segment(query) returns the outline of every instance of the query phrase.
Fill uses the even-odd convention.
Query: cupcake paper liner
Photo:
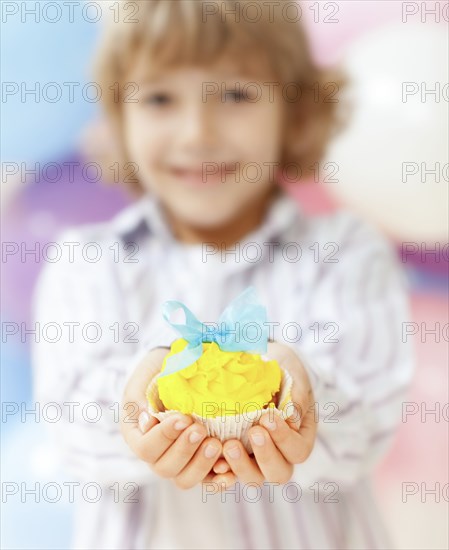
[[[222,442],[231,439],[239,439],[242,443],[248,453],[252,453],[252,448],[248,433],[249,429],[254,425],[258,424],[261,417],[266,414],[276,414],[285,419],[293,413],[291,397],[292,378],[288,372],[280,366],[282,374],[280,388],[275,400],[275,406],[257,410],[248,411],[242,414],[211,417],[206,418],[195,413],[190,414],[194,420],[204,425],[207,431],[208,436],[217,438]],[[157,379],[162,375],[159,374],[151,380],[146,392],[149,413],[160,421],[172,415],[180,412],[176,410],[166,410],[158,395]],[[265,356],[261,356],[265,360],[269,360]]]

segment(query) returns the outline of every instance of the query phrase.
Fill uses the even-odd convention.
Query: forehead
[[[153,55],[143,49],[137,55],[134,63],[128,73],[128,79],[137,82],[144,83],[158,80],[177,70],[193,68],[202,70],[213,78],[239,78],[260,81],[274,80],[278,77],[263,52],[253,51],[242,52],[238,55],[230,49],[210,59],[158,59]]]

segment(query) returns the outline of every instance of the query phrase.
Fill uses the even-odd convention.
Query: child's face
[[[281,153],[284,107],[282,95],[276,88],[262,84],[274,79],[267,78],[246,89],[248,97],[261,97],[252,103],[243,95],[238,103],[238,82],[242,95],[246,83],[255,82],[255,78],[239,74],[231,63],[221,62],[212,68],[182,67],[163,72],[151,82],[143,78],[142,64],[138,66],[129,80],[138,83],[137,103],[127,102],[123,104],[125,141],[129,158],[138,165],[140,182],[159,198],[172,216],[184,223],[199,227],[218,227],[245,214],[254,202],[267,193],[273,182],[273,174],[279,162]],[[238,172],[221,172],[224,167]]]

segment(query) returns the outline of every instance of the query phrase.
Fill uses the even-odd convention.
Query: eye
[[[163,106],[167,105],[171,102],[171,98],[168,94],[164,93],[154,93],[145,98],[144,102],[151,105],[158,106]]]
[[[249,98],[248,94],[239,90],[229,90],[231,91],[226,91],[223,96],[223,102],[228,101],[239,103],[245,101],[247,101]]]

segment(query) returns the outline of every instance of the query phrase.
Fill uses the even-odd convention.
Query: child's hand
[[[169,350],[159,348],[150,352],[138,366],[129,380],[124,393],[120,423],[123,436],[132,451],[142,460],[146,462],[155,473],[164,478],[171,478],[179,488],[188,489],[202,482],[215,482],[220,484],[224,483],[227,488],[235,483],[235,476],[220,456],[222,452],[222,445],[218,439],[207,437],[206,429],[200,424],[193,421],[190,416],[179,414],[171,416],[161,422],[148,414],[145,391],[150,381],[160,370],[164,358]],[[211,472],[214,465],[219,476]]]
[[[288,482],[293,474],[294,464],[302,463],[307,459],[313,449],[316,433],[316,423],[314,418],[313,401],[313,394],[308,375],[296,354],[288,347],[278,343],[270,343],[267,355],[272,359],[276,359],[283,368],[289,372],[293,379],[292,394],[292,400],[299,412],[292,420],[284,420],[275,414],[267,414],[262,417],[259,425],[252,427],[249,432],[254,453],[254,457],[249,456],[239,440],[227,440],[223,445],[224,455],[232,470],[242,483],[254,482],[260,484],[265,481],[283,484]]]

